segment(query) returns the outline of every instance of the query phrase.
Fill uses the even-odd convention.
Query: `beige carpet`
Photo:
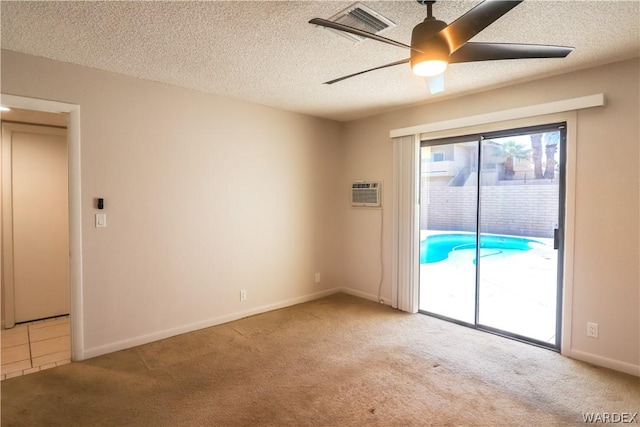
[[[556,353],[421,315],[411,315],[348,295],[340,294],[89,360],[1,382],[1,426],[212,426],[216,425],[331,426],[510,425],[537,426],[583,424],[583,413],[640,413],[640,379],[565,358]]]

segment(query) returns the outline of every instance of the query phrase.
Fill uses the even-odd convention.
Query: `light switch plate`
[[[96,228],[101,228],[106,227],[106,214],[96,214],[95,219],[95,224]]]

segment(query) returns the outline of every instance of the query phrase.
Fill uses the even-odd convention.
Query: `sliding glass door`
[[[564,184],[564,127],[561,123],[546,126],[450,139],[423,142],[421,150],[420,285],[420,311],[490,331],[553,348],[559,348],[562,243]]]

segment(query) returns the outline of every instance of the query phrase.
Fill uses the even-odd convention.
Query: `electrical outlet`
[[[245,301],[247,298],[247,293],[246,289],[242,289],[244,290],[240,290],[240,301]]]
[[[598,325],[597,323],[589,322],[587,324],[587,336],[590,337],[597,338],[598,336]]]
[[[319,273],[315,273],[315,282],[316,284],[320,283],[320,273],[318,272]]]

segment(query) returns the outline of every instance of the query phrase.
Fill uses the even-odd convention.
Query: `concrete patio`
[[[557,252],[553,248],[552,239],[534,239],[541,243],[531,243],[532,249],[528,251],[481,249],[479,292],[479,324],[553,344],[556,338]],[[450,252],[446,260],[420,265],[420,310],[431,312],[458,320],[473,324],[475,309],[475,282],[476,266],[474,262],[475,250],[465,249]]]

